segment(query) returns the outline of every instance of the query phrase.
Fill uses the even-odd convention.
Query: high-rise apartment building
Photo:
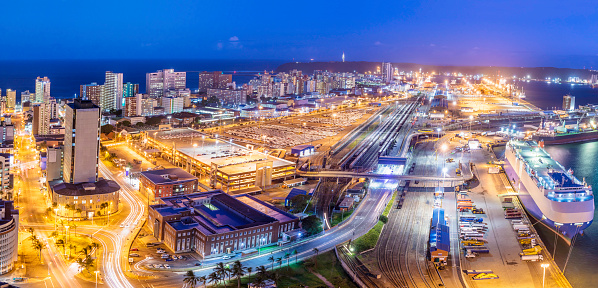
[[[208,72],[204,71],[199,74],[199,90],[204,92],[211,88],[221,89],[225,89],[229,83],[232,83],[232,74],[224,74],[220,71]]]
[[[99,85],[95,82],[91,82],[93,83],[82,85],[80,85],[80,97],[78,98],[85,100],[91,100],[94,104],[99,106],[102,93],[103,85]]]
[[[164,109],[164,114],[170,114],[175,113],[182,112],[184,107],[184,98],[182,97],[162,97],[162,106]]]
[[[30,93],[30,92],[31,91],[27,90],[23,92],[21,92],[21,105],[26,102],[30,102],[33,96],[34,99],[35,98],[35,94]]]
[[[232,106],[236,107],[246,104],[246,100],[247,90],[217,89],[211,88],[207,90],[207,96],[210,97],[214,96],[225,106]]]
[[[123,84],[123,98],[132,97],[139,93],[139,84],[135,84],[128,82]]]
[[[10,109],[15,109],[16,105],[16,91],[11,89],[7,89],[6,91],[7,101],[7,108]]]
[[[49,78],[47,77],[37,77],[35,84],[35,103],[46,103],[50,98],[50,85],[51,83]]]
[[[33,106],[33,110],[32,133],[35,135],[48,135],[49,131],[51,115],[51,104],[40,103]]]
[[[105,76],[105,82],[103,86],[102,93],[100,99],[100,107],[102,111],[117,110],[122,108],[123,86],[123,73],[114,73],[111,71],[106,71]]]
[[[146,93],[152,98],[159,98],[165,95],[165,92],[171,90],[178,90],[186,88],[186,72],[174,72],[174,69],[165,69],[163,70],[159,70],[156,72],[146,74]]]
[[[575,110],[575,96],[568,95],[564,95],[566,96],[563,96],[563,100],[562,109],[566,111],[571,111]]]
[[[393,71],[392,64],[389,62],[383,62],[382,65],[382,78],[383,82],[388,84],[389,83],[393,80]]]
[[[0,240],[0,254],[3,261],[0,261],[0,275],[5,274],[13,270],[17,262],[18,254],[18,249],[19,215],[18,210],[14,209],[13,201],[8,201],[0,200]]]
[[[83,100],[77,99],[72,103],[67,104],[65,114],[64,164],[63,179],[65,183],[70,183],[75,184],[85,182],[98,182],[98,176],[99,143],[100,139],[100,108],[88,100]]]

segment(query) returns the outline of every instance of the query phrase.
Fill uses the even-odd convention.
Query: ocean
[[[595,287],[598,282],[598,260],[598,220],[595,213],[593,224],[585,230],[584,235],[577,237],[569,255],[569,246],[557,237],[555,259],[561,269],[565,268],[565,275],[574,287]],[[576,97],[576,105],[593,104],[598,103],[598,89],[592,88],[588,85],[582,85],[560,84],[540,82],[518,82],[514,85],[524,86],[527,101],[543,109],[554,107],[560,108],[562,104],[562,96],[569,94]],[[593,188],[594,192],[598,192],[598,142],[588,142],[575,144],[546,146],[546,150],[567,169],[572,167],[575,176],[581,180],[585,179]],[[555,234],[537,224],[536,226],[551,254],[555,251]],[[597,206],[597,199],[595,195],[594,201]]]
[[[139,83],[141,93],[145,92],[146,73],[164,69],[173,69],[187,72],[187,87],[193,91],[198,88],[198,74],[203,71],[222,71],[233,74],[233,79],[238,85],[249,82],[257,73],[274,70],[286,61],[274,60],[160,60],[153,59],[151,60],[31,60],[0,61],[0,88],[5,96],[5,89],[12,89],[17,91],[17,99],[20,99],[20,92],[27,90],[35,92],[35,79],[39,76],[46,76],[50,78],[51,84],[51,96],[57,98],[72,98],[79,93],[80,85],[95,82],[103,84],[106,71],[122,73],[124,82]]]

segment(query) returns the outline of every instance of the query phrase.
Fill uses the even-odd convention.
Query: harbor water
[[[596,287],[598,282],[598,260],[598,223],[595,211],[593,224],[585,230],[584,234],[576,237],[571,249],[560,236],[555,238],[555,234],[544,226],[535,225],[549,251],[554,254],[556,262],[561,269],[565,268],[565,275],[573,287]],[[538,107],[544,109],[555,107],[560,109],[562,104],[562,96],[569,94],[576,97],[576,105],[598,104],[598,89],[592,88],[588,85],[573,85],[565,83],[561,84],[531,81],[533,82],[515,82],[515,86],[524,87],[527,96],[526,100]],[[572,168],[577,179],[584,180],[593,187],[594,193],[598,193],[598,142],[588,142],[563,145],[546,146],[546,151],[566,168]],[[596,205],[596,195],[594,199]]]

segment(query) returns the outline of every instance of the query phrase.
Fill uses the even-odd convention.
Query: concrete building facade
[[[93,182],[98,180],[99,141],[100,139],[100,108],[88,100],[81,100],[77,99],[66,106],[65,121],[64,162],[64,182],[68,183]]]
[[[0,275],[2,275],[10,272],[14,269],[18,256],[18,241],[19,219],[18,210],[14,209],[13,202],[9,201],[0,200]]]
[[[48,100],[49,102],[50,96],[50,87],[51,83],[49,78],[47,77],[37,77],[35,84],[35,103],[47,103]]]

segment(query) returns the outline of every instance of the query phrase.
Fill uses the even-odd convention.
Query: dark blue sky
[[[322,61],[339,60],[344,50],[348,61],[376,61],[413,62],[428,64],[525,66],[552,66],[578,68],[598,66],[598,1],[389,1],[280,1],[212,1],[202,0],[84,1],[80,0],[6,1],[0,3],[0,59],[13,59],[191,58],[200,59],[272,59],[305,61],[311,59]]]

